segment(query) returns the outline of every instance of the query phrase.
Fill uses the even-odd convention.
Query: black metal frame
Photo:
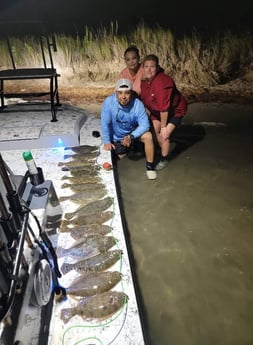
[[[0,95],[1,103],[0,112],[7,106],[4,103],[4,97],[30,97],[39,96],[50,95],[50,99],[52,118],[52,123],[57,121],[56,115],[57,107],[61,105],[59,99],[58,83],[58,79],[59,75],[54,67],[52,55],[52,47],[55,52],[57,51],[55,38],[53,35],[50,40],[48,36],[40,35],[40,45],[44,68],[17,68],[15,63],[13,54],[11,44],[9,39],[7,39],[7,44],[10,57],[12,65],[12,69],[9,69],[0,71]],[[28,80],[28,79],[32,80],[39,79],[49,79],[49,92],[17,93],[4,93],[4,81],[23,80]],[[46,41],[47,52],[49,57],[50,63],[50,68],[47,67],[46,59],[45,46]]]

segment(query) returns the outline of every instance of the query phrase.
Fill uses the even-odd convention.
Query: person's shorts
[[[174,124],[177,128],[180,125],[183,117],[179,116],[181,117],[172,116],[170,117],[169,118],[167,124],[170,123]],[[150,117],[151,121],[157,120],[160,121],[160,118],[158,118],[152,114],[151,115]]]
[[[128,154],[129,152],[129,147],[123,146],[120,142],[116,142],[114,143],[115,147],[115,154],[118,155]]]
[[[181,115],[180,117],[173,116],[170,118],[169,119],[168,123],[172,123],[173,124],[177,127],[181,124],[182,119]]]

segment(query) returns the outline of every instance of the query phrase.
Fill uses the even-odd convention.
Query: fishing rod
[[[7,192],[6,196],[9,203],[10,209],[12,213],[16,227],[16,232],[20,231],[23,212],[21,203],[19,195],[14,189],[6,169],[1,153],[0,154],[0,174],[1,176]]]
[[[8,212],[8,211],[1,193],[0,194],[0,225],[2,228],[6,238],[8,244],[8,248],[12,248],[13,241],[17,240],[18,236],[18,232],[16,226],[16,224],[12,215],[12,213]]]

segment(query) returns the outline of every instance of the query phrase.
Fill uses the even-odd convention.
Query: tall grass
[[[154,53],[159,56],[161,66],[173,77],[178,85],[203,86],[207,87],[227,82],[242,74],[253,60],[253,40],[251,32],[235,33],[228,31],[207,37],[193,31],[190,35],[178,38],[171,30],[158,27],[152,29],[141,23],[129,35],[118,35],[118,23],[111,23],[109,28],[102,27],[95,30],[86,27],[83,34],[79,34],[75,37],[62,34],[56,34],[57,51],[54,55],[54,64],[61,76],[61,83],[72,86],[81,86],[94,85],[111,87],[114,83],[116,77],[125,65],[123,55],[128,45],[133,44],[137,45],[143,58],[147,54]],[[42,62],[39,42],[31,35],[23,39],[12,37],[11,42],[17,67],[42,67]],[[11,68],[11,62],[8,55],[7,48],[3,41],[0,42],[1,69]]]

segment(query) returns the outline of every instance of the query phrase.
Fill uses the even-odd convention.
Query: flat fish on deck
[[[58,247],[56,251],[57,256],[60,257],[69,256],[73,258],[77,258],[79,259],[84,258],[89,256],[93,256],[106,251],[113,247],[117,242],[117,241],[113,236],[95,235],[91,235],[86,237],[82,240],[68,248]],[[92,248],[93,249],[97,250],[94,253],[94,250],[92,252]]]
[[[73,191],[76,192],[88,191],[92,191],[98,188],[104,188],[105,190],[105,185],[102,183],[91,182],[87,182],[87,183],[74,184],[70,183],[63,183],[61,186],[61,188],[69,188]]]
[[[72,218],[71,220],[67,220],[63,219],[61,224],[64,228],[64,226],[73,225],[77,225],[96,224],[102,224],[109,220],[113,217],[114,213],[111,211],[108,211],[100,213],[99,212],[89,215],[81,215],[81,214],[76,217]]]
[[[96,200],[102,198],[106,196],[107,192],[105,188],[99,188],[99,186],[97,186],[97,189],[91,190],[87,190],[77,193],[66,196],[59,196],[59,201],[63,202],[64,201],[72,201],[75,203],[83,205],[87,205],[87,204]]]
[[[128,300],[128,296],[124,292],[112,291],[108,291],[103,293],[89,297],[85,297],[78,303],[76,307],[70,308],[65,308],[61,310],[61,318],[64,323],[66,323],[75,315],[80,315],[84,319],[103,319],[107,318],[111,316],[122,308],[126,304]]]
[[[99,146],[87,145],[79,145],[81,146],[65,147],[64,150],[70,150],[77,153],[82,153],[80,152],[84,153],[86,152],[86,153],[95,151],[99,150]]]
[[[69,231],[72,238],[76,240],[80,240],[87,236],[99,234],[100,235],[104,235],[108,234],[112,232],[112,227],[108,225],[102,224],[87,224],[87,225],[72,227],[74,228],[69,228]]]
[[[74,263],[70,263],[64,262],[61,267],[61,273],[66,274],[72,270],[74,270],[82,274],[89,272],[98,272],[103,271],[107,269],[117,262],[121,257],[123,252],[122,251],[122,250],[117,249],[115,250],[107,251],[86,259],[80,260]]]
[[[90,182],[88,178],[93,179],[98,181],[101,180],[100,176],[98,175],[98,171],[93,169],[89,169],[91,170],[81,170],[77,176],[70,175],[70,176],[65,175],[60,179],[64,180],[68,180],[71,183],[77,183]]]
[[[94,180],[94,178],[89,181],[91,182],[79,183],[66,183],[66,182],[61,185],[61,188],[68,188],[72,190],[73,192],[77,192],[77,193],[89,190],[97,189],[98,188],[105,189],[105,185],[99,181]]]
[[[94,164],[92,165],[74,166],[65,166],[60,169],[63,171],[69,171],[72,176],[80,176],[80,174],[83,174],[91,172],[97,172],[102,168],[98,165]]]
[[[83,215],[83,216],[88,215],[95,213],[104,211],[110,207],[113,203],[113,198],[109,196],[106,197],[102,199],[96,200],[93,202],[89,203],[86,205],[79,207],[76,211],[72,212],[65,213],[64,216],[65,219],[69,220],[76,216]]]
[[[119,271],[103,271],[101,272],[90,272],[80,276],[74,280],[71,284],[66,290],[67,294],[77,296],[90,296],[102,293],[111,289],[118,283],[121,281],[122,275]]]
[[[82,153],[70,154],[66,154],[62,157],[65,159],[82,160],[93,159],[99,156],[100,152],[98,151],[94,151],[92,152]]]
[[[92,160],[83,160],[75,161],[77,160],[73,160],[65,162],[60,162],[59,161],[58,166],[65,167],[73,167],[71,168],[76,167],[87,166],[94,165],[94,161]]]

